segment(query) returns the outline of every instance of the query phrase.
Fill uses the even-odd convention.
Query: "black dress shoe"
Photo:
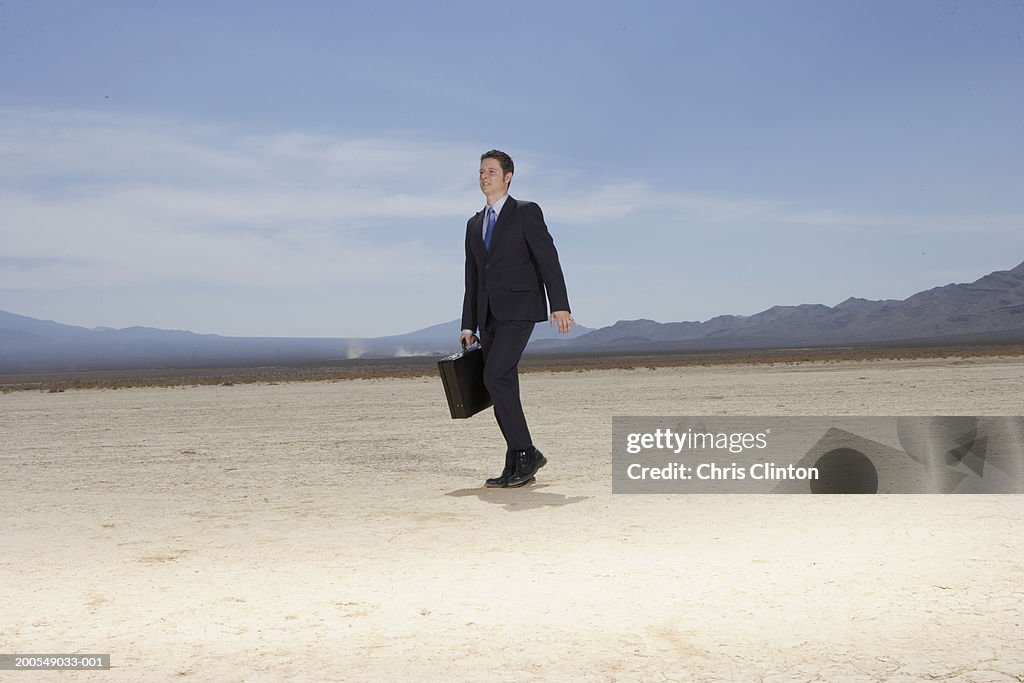
[[[505,464],[504,469],[499,477],[488,478],[485,482],[485,486],[489,488],[502,488],[506,487],[509,479],[515,472],[515,463],[514,452],[510,448],[506,450]]]
[[[530,449],[522,451],[517,451],[514,453],[515,459],[515,471],[507,481],[506,487],[517,487],[525,485],[535,480],[535,473],[548,462],[541,452],[534,447],[530,447]]]

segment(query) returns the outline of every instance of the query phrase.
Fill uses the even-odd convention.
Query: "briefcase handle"
[[[464,339],[460,339],[461,344],[463,351],[465,351],[474,346],[480,347],[480,342],[479,338],[474,333],[473,338],[477,340],[468,346],[465,343]]]

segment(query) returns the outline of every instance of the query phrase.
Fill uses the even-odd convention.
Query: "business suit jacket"
[[[486,249],[483,239],[483,228],[486,210],[482,210],[468,220],[466,239],[465,292],[461,328],[475,331],[485,323],[488,307],[495,320],[543,322],[548,316],[545,287],[550,298],[552,311],[570,311],[566,288],[556,249],[544,221],[542,211],[536,203],[516,200],[509,195],[499,215],[493,230],[490,250]]]

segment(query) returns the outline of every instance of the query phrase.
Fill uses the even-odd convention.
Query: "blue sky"
[[[719,314],[747,315],[777,304],[838,303],[849,296],[890,298],[1016,266],[1024,252],[1024,2],[648,2],[596,5],[592,3],[62,2],[6,0],[0,4],[0,309],[87,326],[143,325],[236,335],[299,336],[374,336],[404,332],[458,317],[461,310],[464,221],[484,204],[475,180],[480,152],[494,147],[510,152],[518,164],[511,195],[540,202],[559,251],[576,319],[593,328],[623,319],[704,320]]]

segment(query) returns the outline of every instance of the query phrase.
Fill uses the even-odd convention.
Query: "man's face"
[[[480,170],[480,187],[482,192],[487,196],[493,196],[500,197],[506,192],[512,177],[512,173],[503,174],[500,163],[495,159],[491,158],[487,158],[481,161]]]

